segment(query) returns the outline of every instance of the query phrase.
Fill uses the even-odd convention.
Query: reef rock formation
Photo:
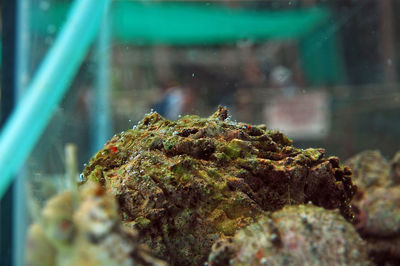
[[[352,203],[359,219],[355,226],[360,234],[368,242],[368,252],[373,261],[380,265],[395,265],[400,264],[400,190],[399,179],[400,151],[395,155],[391,162],[386,161],[379,151],[365,151],[348,160],[346,164],[353,168],[355,183],[361,188],[357,193]]]
[[[345,165],[350,167],[352,169],[353,177],[353,181],[355,185],[357,185],[359,191],[361,192],[373,187],[379,186],[380,187],[386,187],[390,185],[392,181],[389,175],[389,162],[383,157],[379,151],[375,150],[368,150],[354,156],[346,161]]]
[[[214,244],[209,259],[209,266],[236,265],[358,265],[371,265],[368,259],[365,242],[359,236],[352,225],[345,220],[336,210],[327,210],[311,205],[301,205],[297,206],[288,206],[269,215],[264,216],[257,222],[237,232],[233,238],[221,239]]]
[[[150,113],[132,129],[114,136],[90,161],[84,171],[84,179],[98,182],[116,197],[125,226],[139,230],[141,240],[145,243],[159,256],[176,265],[199,265],[206,261],[212,244],[221,237],[233,236],[237,230],[251,224],[266,211],[276,211],[286,205],[301,204],[310,202],[327,209],[339,209],[344,217],[349,220],[353,219],[349,204],[356,190],[351,180],[351,173],[348,168],[340,166],[339,160],[335,157],[324,158],[324,149],[299,149],[292,146],[292,141],[283,134],[274,130],[268,130],[264,125],[258,126],[230,121],[226,109],[221,107],[218,111],[208,118],[201,118],[197,116],[185,116],[175,121],[166,120],[157,113]]]
[[[102,265],[106,266],[113,265],[153,265],[164,266],[166,263],[152,257],[147,249],[139,244],[137,232],[123,227],[118,212],[118,207],[113,196],[108,195],[98,184],[91,183],[84,186],[81,190],[79,199],[74,197],[70,191],[57,195],[48,201],[43,211],[41,221],[31,226],[28,233],[26,264],[30,266],[77,265]]]

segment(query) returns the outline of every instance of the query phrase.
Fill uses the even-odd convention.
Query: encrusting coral
[[[185,116],[175,121],[170,121],[155,113],[150,113],[132,129],[116,135],[92,158],[84,171],[84,179],[98,182],[117,199],[123,223],[126,227],[138,229],[141,241],[147,244],[156,254],[173,264],[192,265],[200,265],[206,261],[211,247],[217,239],[232,236],[240,229],[253,223],[264,213],[281,209],[286,205],[304,204],[310,202],[326,209],[339,209],[341,214],[350,222],[354,218],[349,204],[356,190],[351,180],[351,171],[346,167],[342,167],[336,157],[324,158],[324,149],[299,149],[292,146],[292,141],[279,131],[267,129],[264,125],[257,126],[230,121],[226,108],[220,107],[217,112],[207,118],[201,118],[197,116]]]

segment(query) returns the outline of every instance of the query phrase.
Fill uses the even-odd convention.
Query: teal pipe
[[[90,119],[92,123],[91,128],[91,133],[90,137],[91,141],[90,152],[92,155],[102,148],[104,144],[111,136],[111,115],[109,99],[110,97],[110,68],[109,70],[110,62],[110,31],[109,14],[107,13],[104,17],[95,47],[94,60],[97,65],[96,78],[94,92],[94,97],[92,98],[90,110]]]
[[[16,53],[15,82],[15,105],[20,100],[29,82],[29,60],[31,52],[30,33],[29,25],[30,17],[30,12],[32,9],[31,0],[17,0]],[[25,265],[25,249],[20,247],[24,247],[26,242],[26,234],[29,220],[28,217],[26,191],[26,186],[27,174],[26,167],[22,167],[15,176],[15,180],[12,193],[13,194],[12,207],[13,218],[12,235],[13,239],[12,243],[14,252],[13,253],[13,261],[12,265],[17,266],[21,266]]]
[[[76,73],[97,33],[102,19],[110,4],[110,0],[76,0],[72,6],[67,21],[52,47],[35,75],[22,98],[6,123],[0,135],[0,199],[8,187],[17,171],[23,164],[51,118],[58,104],[67,90],[70,83]]]

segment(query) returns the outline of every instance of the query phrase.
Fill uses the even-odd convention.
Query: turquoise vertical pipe
[[[91,108],[91,119],[92,123],[91,128],[91,145],[90,150],[92,155],[93,154],[98,151],[111,136],[111,128],[110,96],[110,71],[109,67],[110,63],[110,33],[109,12],[107,12],[104,17],[102,23],[95,48],[94,59],[97,65],[96,80],[94,90],[94,97]]]
[[[0,197],[2,197],[5,191],[10,184],[17,170],[21,167],[51,118],[53,113],[66,91],[72,79],[76,73],[96,35],[103,17],[110,4],[110,0],[76,0],[73,4],[68,18],[54,44],[46,56],[42,64],[33,78],[21,100],[5,125],[0,135]]]
[[[17,11],[16,54],[15,85],[16,105],[19,99],[21,99],[27,87],[29,75],[29,55],[31,50],[29,22],[30,20],[31,0],[17,0]],[[13,231],[12,235],[13,239],[13,266],[21,266],[25,265],[25,252],[24,248],[26,241],[26,233],[28,222],[26,200],[26,168],[22,167],[15,176],[16,178],[13,188],[13,208]]]

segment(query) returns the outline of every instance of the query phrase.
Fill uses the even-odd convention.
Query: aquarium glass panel
[[[400,263],[400,165],[400,18],[395,13],[400,7],[400,1],[268,0],[174,1],[149,1],[111,0],[97,26],[91,26],[97,15],[96,6],[87,14],[81,37],[64,49],[76,47],[80,58],[69,79],[60,72],[59,82],[68,86],[55,109],[48,112],[49,119],[26,160],[13,176],[17,177],[16,189],[21,192],[13,205],[16,215],[13,255],[14,265],[78,265],[88,258],[88,265],[115,265],[119,263],[153,263],[159,265],[226,265],[230,262],[240,265],[259,265],[372,263],[386,265]],[[59,39],[81,0],[18,0],[17,48],[18,52],[17,102],[21,102]],[[80,40],[90,43],[87,49],[78,49]],[[327,258],[329,250],[337,250],[333,258]],[[143,250],[139,243],[149,246]]]

